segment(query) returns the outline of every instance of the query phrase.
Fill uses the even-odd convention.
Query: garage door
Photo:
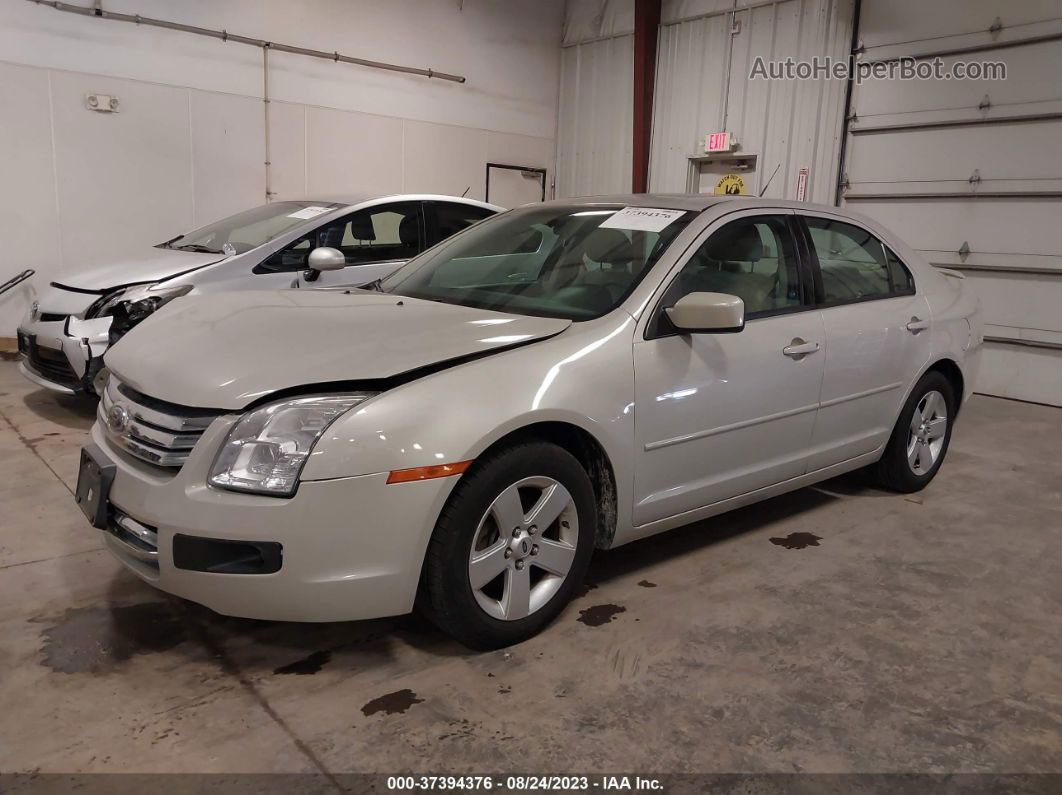
[[[1053,0],[939,0],[862,0],[859,29],[863,61],[890,61],[909,56],[924,64],[939,56],[945,69],[952,70],[957,62],[996,61],[1006,65],[1006,80],[872,80],[853,86],[842,180],[846,204],[877,219],[907,240],[936,266],[960,270],[980,293],[987,323],[985,357],[978,392],[1062,406],[1062,42],[1062,7]]]

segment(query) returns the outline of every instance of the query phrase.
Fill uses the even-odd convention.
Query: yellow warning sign
[[[742,195],[747,194],[743,180],[737,174],[725,174],[715,186],[714,193],[722,195]]]

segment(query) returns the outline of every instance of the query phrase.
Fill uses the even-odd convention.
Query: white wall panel
[[[404,125],[403,191],[411,192],[443,193],[457,195],[465,194],[472,198],[482,199],[485,191],[485,168],[488,150],[488,135],[486,131],[407,120]]]
[[[265,174],[263,165],[265,158],[263,102],[251,98],[189,90],[192,149],[191,153],[193,188],[193,225],[202,225],[261,203],[265,192]]]
[[[309,195],[335,195],[352,192],[400,192],[402,188],[403,123],[401,119],[310,107],[306,116],[306,157],[307,191]]]
[[[307,155],[306,134],[308,108],[304,105],[282,102],[270,102],[270,152],[272,189],[276,199],[286,199],[304,197],[308,195],[306,180]]]
[[[564,0],[357,0],[210,0],[105,0],[107,10],[170,20],[330,52],[466,75],[466,85],[324,61],[279,52],[271,54],[272,94],[279,100],[552,138],[555,125],[558,61],[557,47],[563,23]],[[67,14],[20,0],[5,0],[0,35],[0,51],[4,60],[72,71],[83,71],[227,93],[261,96],[261,50],[179,32]]]
[[[29,267],[46,278],[62,255],[52,147],[49,78],[46,71],[0,63],[0,105],[6,118],[18,120],[18,124],[0,124],[0,218],[0,228],[4,253],[3,264],[0,268],[0,283]],[[33,298],[33,283],[23,282],[20,286],[0,297],[0,313],[21,314]]]
[[[63,256],[60,276],[140,250],[192,227],[192,176],[188,94],[185,89],[61,72],[51,72],[52,104]],[[100,92],[121,97],[120,113],[98,113],[85,109],[85,94]]]

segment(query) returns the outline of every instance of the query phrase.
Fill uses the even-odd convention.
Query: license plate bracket
[[[92,526],[103,530],[107,527],[108,501],[111,486],[113,482],[116,466],[107,460],[98,446],[93,443],[82,448],[78,479],[75,491],[75,500]]]

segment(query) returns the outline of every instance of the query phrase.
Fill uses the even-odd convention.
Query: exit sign
[[[729,152],[733,147],[732,135],[728,132],[707,133],[705,140],[705,153],[724,152]]]

